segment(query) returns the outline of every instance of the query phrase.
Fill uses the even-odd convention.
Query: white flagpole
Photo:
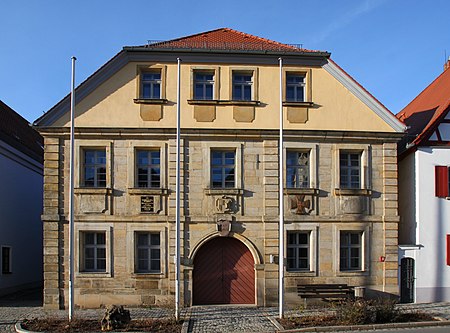
[[[75,65],[76,57],[72,57],[71,93],[71,108],[70,121],[71,125],[70,132],[70,159],[69,174],[70,172],[69,181],[69,192],[70,190],[69,199],[69,296],[68,294],[69,302],[69,321],[73,320],[74,314],[74,242],[74,124],[75,102]]]
[[[279,115],[280,119],[279,138],[279,261],[279,319],[283,318],[284,312],[284,190],[284,175],[283,170],[284,162],[283,139],[283,98],[282,63],[282,59],[280,56],[279,60],[280,74],[280,110]]]
[[[177,76],[177,116],[176,121],[177,125],[176,134],[176,222],[175,229],[176,237],[175,258],[176,262],[175,269],[175,314],[176,320],[179,320],[180,311],[179,307],[180,307],[180,258],[180,66],[181,62],[180,58],[177,58],[178,73]]]

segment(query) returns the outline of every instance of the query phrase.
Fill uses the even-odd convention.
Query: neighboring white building
[[[32,128],[28,122],[0,100],[0,238],[0,296],[8,293],[27,288],[42,285],[42,224],[40,216],[42,212],[43,192],[43,141],[41,136]]]
[[[402,302],[423,302],[450,301],[450,191],[449,186],[450,170],[450,77],[449,61],[446,65],[443,73],[437,78],[396,116],[410,127],[406,138],[399,147],[399,211],[401,218],[399,229],[399,247],[400,278],[399,278],[401,298]]]

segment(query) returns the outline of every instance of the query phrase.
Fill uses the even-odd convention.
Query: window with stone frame
[[[149,232],[139,231],[135,233],[135,273],[161,273],[161,244],[160,233],[154,232]]]
[[[136,182],[135,186],[139,188],[161,188],[161,155],[159,149],[136,149]]]
[[[194,71],[194,75],[193,98],[195,100],[212,100],[215,98],[214,93],[215,87],[214,76],[214,72],[210,71]]]
[[[253,73],[249,72],[233,71],[232,78],[232,100],[237,101],[253,101]]]
[[[362,249],[363,233],[358,231],[340,231],[340,262],[339,266],[341,271],[357,271],[362,270]]]
[[[106,254],[106,232],[98,231],[83,231],[81,233],[80,266],[82,272],[106,272],[106,260],[107,262]]]
[[[339,171],[340,179],[339,183],[341,189],[361,189],[361,177],[362,173],[361,168],[361,152],[354,152],[340,151],[339,158]]]
[[[296,271],[310,271],[310,233],[303,231],[288,231],[287,236],[287,270],[295,272]]]
[[[310,188],[310,155],[309,151],[287,150],[286,163],[286,188]]]
[[[301,74],[288,72],[286,76],[285,98],[286,102],[305,102],[305,74]]]
[[[93,149],[83,149],[83,186],[85,187],[102,188],[106,187],[106,150],[103,148],[97,148]]]
[[[141,90],[140,97],[142,99],[161,99],[161,87],[162,83],[161,76],[161,70],[153,70],[151,71],[145,71],[141,72],[140,85],[141,83],[140,92]]]
[[[215,149],[211,151],[211,167],[210,171],[211,177],[211,188],[236,188],[236,154],[235,150],[225,150]]]

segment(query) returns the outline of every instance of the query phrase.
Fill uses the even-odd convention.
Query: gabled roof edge
[[[126,50],[122,50],[108,61],[85,80],[76,87],[75,92],[75,105],[92,92],[99,85],[108,79],[116,72],[129,62]],[[33,122],[33,126],[42,127],[49,126],[66,113],[70,111],[70,93],[69,93],[53,107]]]
[[[364,88],[346,72],[332,60],[328,58],[328,61],[323,67],[326,71],[342,84],[359,99],[373,111],[390,126],[397,132],[405,132],[407,128],[405,124],[395,117],[396,116],[392,113],[380,102]]]

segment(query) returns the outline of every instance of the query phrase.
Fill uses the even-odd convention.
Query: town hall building
[[[289,45],[224,28],[171,40],[126,47],[77,87],[75,112],[74,265],[75,305],[82,307],[98,307],[105,304],[143,305],[172,304],[175,292],[176,120],[178,106],[181,114],[180,194],[181,216],[181,301],[183,306],[215,304],[251,304],[259,306],[272,306],[278,303],[279,264],[284,264],[286,304],[299,303],[296,288],[297,284],[337,283],[366,287],[367,294],[398,294],[397,144],[405,130],[405,125],[333,61],[328,52],[308,50],[298,45]],[[44,203],[44,305],[48,308],[66,307],[68,303],[68,245],[70,96],[66,96],[34,123],[45,138]],[[284,215],[285,258],[279,258],[279,209]],[[283,111],[284,160],[280,162],[279,147],[280,107]],[[284,206],[279,208],[279,167],[284,171]],[[180,62],[180,95],[177,99],[178,58]]]

